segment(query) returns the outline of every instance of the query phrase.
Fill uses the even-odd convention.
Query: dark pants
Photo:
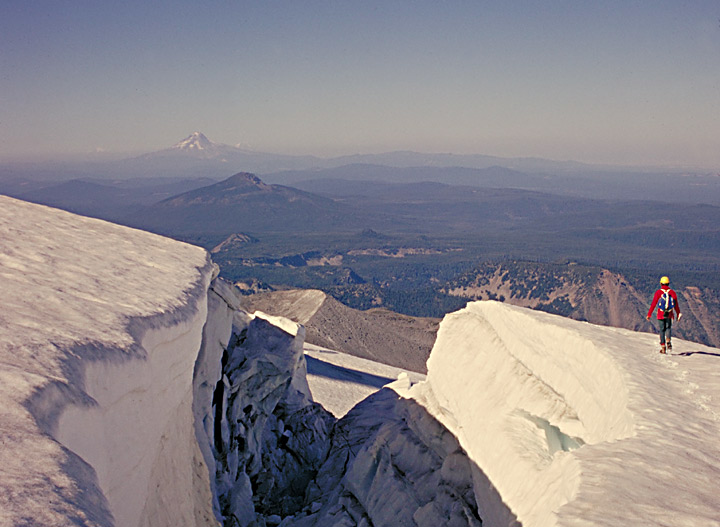
[[[672,318],[668,317],[667,318],[659,319],[658,321],[659,323],[660,341],[661,344],[665,344],[667,338],[668,342],[671,338]]]

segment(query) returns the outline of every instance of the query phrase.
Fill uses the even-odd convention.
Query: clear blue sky
[[[613,163],[692,165],[720,168],[720,2],[716,0],[601,1],[340,1],[247,1],[213,0],[202,1],[4,0],[0,3],[0,159],[60,152],[145,151],[167,147],[198,129],[212,140],[261,151],[330,155],[403,149],[430,152],[477,153]]]

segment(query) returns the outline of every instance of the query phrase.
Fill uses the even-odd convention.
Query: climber
[[[655,292],[647,317],[649,321],[657,304],[657,317],[659,325],[660,339],[660,353],[666,354],[666,350],[672,350],[671,333],[672,321],[676,312],[678,321],[680,320],[681,314],[677,297],[676,292],[669,287],[669,277],[663,276],[660,280],[660,288]]]

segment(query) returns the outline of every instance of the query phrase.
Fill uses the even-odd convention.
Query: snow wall
[[[0,333],[0,391],[3,446],[0,450],[0,525],[109,526],[215,525],[208,473],[193,430],[193,372],[208,314],[208,287],[216,271],[205,250],[147,233],[0,196],[0,288],[4,297]]]

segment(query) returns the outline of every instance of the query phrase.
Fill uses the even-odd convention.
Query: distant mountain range
[[[664,245],[708,247],[715,245],[720,217],[720,207],[622,200],[602,200],[542,191],[543,178],[496,167],[483,170],[419,169],[419,173],[427,175],[458,174],[474,184],[457,185],[430,181],[403,181],[413,177],[413,170],[371,166],[366,173],[364,166],[352,165],[348,173],[352,177],[376,177],[368,180],[323,178],[293,183],[294,187],[267,183],[253,174],[242,172],[218,182],[205,178],[183,179],[75,180],[43,186],[18,184],[13,191],[0,190],[15,197],[117,222],[172,236],[210,235],[219,237],[216,243],[233,233],[359,232],[368,229],[392,233],[447,234],[529,229],[537,231],[571,233],[584,239],[596,237],[646,245],[662,238]],[[338,169],[320,172],[321,177],[343,172]],[[394,170],[400,182],[390,180]],[[541,191],[527,189],[539,186]]]
[[[492,167],[501,167],[519,171],[560,173],[596,170],[600,167],[569,161],[554,161],[536,158],[507,158],[485,155],[460,155],[445,153],[433,154],[404,151],[323,158],[312,156],[295,156],[252,151],[236,146],[213,142],[202,133],[196,131],[171,147],[114,163],[115,167],[132,173],[136,176],[145,171],[153,171],[158,175],[177,174],[188,169],[209,171],[216,170],[219,175],[227,175],[227,170],[251,172],[263,175],[285,171],[326,170],[351,165],[374,165],[387,167],[392,169],[426,167],[430,168],[451,167],[462,167],[474,169],[486,169]],[[614,171],[617,167],[603,167]]]
[[[122,160],[0,165],[0,192],[16,196],[25,191],[49,186],[46,181],[90,180],[102,185],[104,181],[124,179],[221,180],[240,172],[260,174],[265,182],[310,188],[307,183],[316,180],[373,181],[407,183],[429,181],[458,185],[532,190],[562,195],[606,199],[637,199],[720,205],[720,175],[714,173],[653,168],[591,165],[570,161],[557,161],[535,158],[507,158],[485,155],[430,154],[405,151],[336,157],[328,159],[312,156],[295,156],[251,151],[240,147],[213,142],[200,132],[195,132],[171,147]]]
[[[174,159],[197,160],[223,163],[227,166],[242,165],[242,170],[261,174],[286,170],[326,169],[349,165],[379,165],[395,168],[426,167],[452,167],[485,168],[497,166],[518,170],[530,171],[571,172],[597,170],[599,167],[571,161],[554,161],[537,158],[507,158],[485,155],[461,155],[446,153],[420,153],[409,151],[400,151],[375,154],[363,154],[326,158],[311,156],[294,156],[257,152],[230,145],[212,142],[202,133],[196,131],[171,147],[123,161],[129,165],[140,165],[147,163],[169,162]]]
[[[389,232],[445,233],[454,232],[473,232],[482,229],[501,229],[537,225],[551,228],[559,223],[563,228],[568,217],[595,216],[600,211],[607,210],[607,205],[595,201],[534,192],[518,189],[465,187],[434,182],[404,183],[386,183],[378,181],[363,181],[351,182],[318,180],[310,192],[287,186],[265,183],[253,174],[239,173],[223,181],[189,191],[137,210],[121,221],[125,224],[163,234],[184,237],[205,234],[226,236],[238,232],[262,233],[275,232],[355,232],[367,229]]]
[[[720,176],[712,174],[694,174],[617,172],[539,173],[523,172],[501,166],[483,168],[418,166],[405,168],[382,165],[353,164],[333,168],[286,171],[263,175],[264,179],[269,182],[285,184],[311,191],[329,188],[338,189],[343,185],[346,191],[363,185],[365,181],[401,183],[433,182],[485,188],[508,188],[528,190],[558,195],[596,199],[648,200],[679,203],[702,203],[720,205]]]
[[[604,172],[682,172],[688,169],[669,170],[657,167],[633,167],[618,165],[606,165],[590,164],[567,160],[560,161],[533,157],[516,157],[510,158],[481,154],[423,153],[411,151],[395,151],[372,154],[359,154],[342,156],[331,158],[322,158],[315,156],[295,156],[258,152],[231,145],[216,143],[210,140],[201,132],[197,131],[169,148],[139,156],[135,160],[143,160],[165,158],[182,155],[187,158],[215,160],[225,163],[244,163],[248,165],[242,170],[262,174],[284,170],[327,169],[350,165],[377,165],[394,168],[414,168],[423,167],[436,168],[459,167],[481,169],[500,167],[522,172],[564,174]]]

